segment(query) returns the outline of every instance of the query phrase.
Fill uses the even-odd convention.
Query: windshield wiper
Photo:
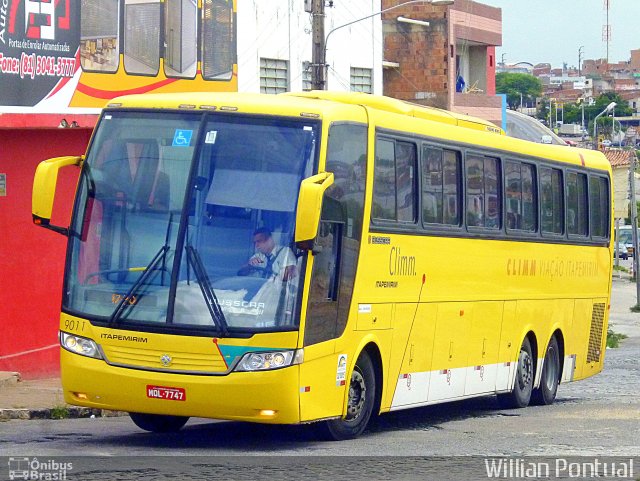
[[[141,274],[125,295],[121,297],[115,309],[109,319],[109,326],[119,321],[124,311],[129,307],[135,305],[135,302],[131,302],[134,298],[134,296],[150,275],[154,271],[156,266],[160,261],[165,259],[170,248],[166,243],[159,250],[148,265],[144,269]]]
[[[192,265],[196,277],[212,319],[215,325],[220,329],[222,336],[228,336],[228,324],[224,314],[220,306],[216,295],[212,287],[208,276],[199,254],[193,246],[187,245],[186,247],[188,263]]]

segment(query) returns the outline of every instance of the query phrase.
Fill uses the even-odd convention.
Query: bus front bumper
[[[300,422],[299,399],[299,367],[293,366],[276,370],[257,372],[235,372],[222,376],[191,375],[149,371],[111,366],[102,360],[85,357],[61,349],[61,374],[65,403],[99,409],[144,413],[209,418],[280,424],[295,424]]]

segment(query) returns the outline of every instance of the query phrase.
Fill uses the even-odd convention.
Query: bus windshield
[[[298,255],[292,242],[299,183],[312,172],[316,154],[318,123],[231,115],[109,111],[103,116],[86,159],[76,201],[64,300],[64,310],[90,318],[96,323],[131,329],[138,327],[211,330],[217,335],[297,328],[303,257]]]

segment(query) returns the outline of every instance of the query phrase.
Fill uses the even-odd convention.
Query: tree
[[[588,126],[588,132],[593,133],[593,119],[608,106],[610,102],[616,102],[615,112],[616,116],[628,116],[632,115],[632,110],[626,101],[621,98],[619,94],[609,92],[599,96],[592,105],[584,105],[584,116],[585,122]],[[562,108],[563,112],[562,117],[565,124],[582,124],[582,102],[577,103],[563,103]],[[598,131],[603,135],[610,135],[613,122],[609,116],[601,116],[598,121]],[[546,96],[541,102],[536,117],[545,120],[549,119],[549,100]],[[555,119],[555,112],[556,108],[560,109],[555,102],[552,104],[551,117]]]
[[[514,110],[519,106],[521,102],[526,103],[535,102],[535,99],[541,95],[543,90],[542,82],[538,78],[528,74],[500,72],[496,76],[496,93],[506,94],[507,98],[507,103],[510,108]]]
[[[631,116],[633,111],[629,106],[627,102],[621,98],[619,94],[612,92],[608,92],[600,95],[596,100],[594,106],[585,107],[585,119],[588,119],[589,132],[593,132],[593,119],[601,112],[612,102],[616,102],[615,113],[616,116]],[[604,115],[598,119],[598,132],[606,136],[611,134],[614,129],[613,126],[613,122],[608,115]]]

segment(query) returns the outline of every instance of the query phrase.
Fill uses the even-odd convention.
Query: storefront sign
[[[46,1],[22,0],[0,0],[2,2],[0,10],[0,106],[34,107],[61,89],[76,72],[79,67],[77,59],[80,35],[78,18],[79,8],[79,1],[73,0]]]

